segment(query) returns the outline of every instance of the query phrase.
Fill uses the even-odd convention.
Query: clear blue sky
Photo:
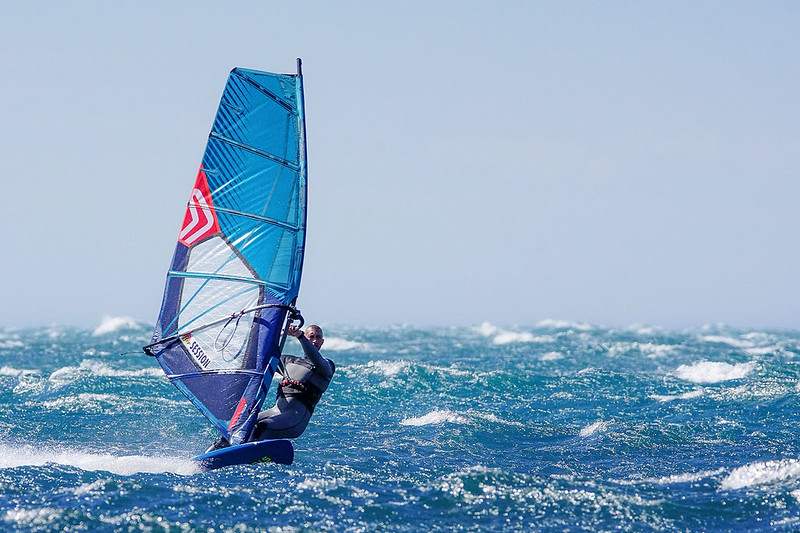
[[[94,325],[104,313],[154,321],[185,204],[228,71],[235,66],[291,72],[297,56],[304,58],[309,137],[310,177],[309,241],[300,304],[310,320],[354,324],[469,324],[483,322],[530,324],[548,317],[612,324],[651,323],[675,328],[719,321],[738,325],[800,327],[798,230],[800,187],[800,2],[242,2],[131,3],[127,2],[11,3],[0,20],[0,103],[3,186],[0,213],[5,236],[0,264],[0,325],[61,324]]]

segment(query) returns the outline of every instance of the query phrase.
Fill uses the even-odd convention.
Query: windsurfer
[[[328,387],[335,371],[334,361],[322,357],[319,351],[324,342],[323,330],[317,325],[309,325],[304,331],[295,327],[289,327],[288,334],[297,338],[303,349],[305,357],[282,355],[280,359],[280,372],[283,378],[279,385],[275,406],[260,413],[250,441],[283,438],[297,438],[304,432],[319,400]],[[227,446],[228,442],[222,437],[210,447],[209,451]]]

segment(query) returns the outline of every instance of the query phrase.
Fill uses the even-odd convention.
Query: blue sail
[[[230,73],[186,209],[166,282],[164,297],[152,341],[145,351],[156,357],[167,376],[213,424],[221,434],[235,444],[247,440],[278,365],[287,313],[298,297],[305,245],[307,184],[302,73],[298,59],[298,74],[279,74],[236,68]]]

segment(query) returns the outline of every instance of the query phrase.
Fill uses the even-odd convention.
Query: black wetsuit
[[[305,354],[305,358],[287,355],[281,356],[281,366],[279,370],[283,376],[278,387],[276,403],[273,407],[260,413],[250,440],[259,440],[281,438],[297,438],[303,433],[318,401],[329,385],[335,370],[333,361],[322,357],[317,349],[304,335],[299,340]]]

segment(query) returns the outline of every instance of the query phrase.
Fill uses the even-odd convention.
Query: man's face
[[[314,329],[310,328],[304,332],[305,337],[318,349],[320,349],[324,342],[324,338],[323,338],[322,334]]]

